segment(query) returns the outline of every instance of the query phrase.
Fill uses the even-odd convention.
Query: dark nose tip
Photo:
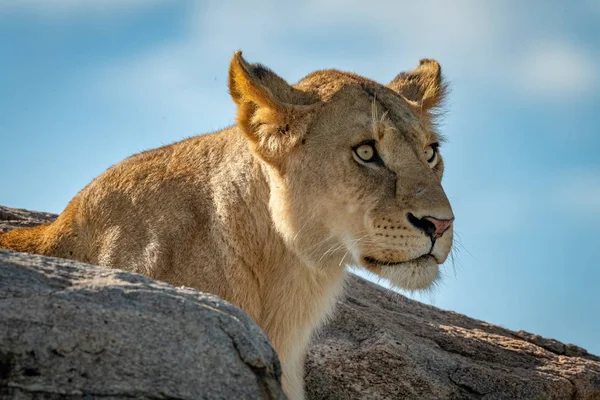
[[[408,213],[408,219],[411,224],[432,238],[436,239],[442,236],[445,231],[449,229],[453,222],[455,218],[449,219],[439,219],[434,217],[428,216],[420,218],[415,217],[412,213]]]

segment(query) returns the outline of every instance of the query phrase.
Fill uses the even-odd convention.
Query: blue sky
[[[253,2],[138,0],[20,0],[0,2],[0,205],[58,212],[91,179],[130,154],[231,125],[235,110],[226,90],[228,61],[235,50],[242,49],[248,61],[264,63],[292,83],[315,69],[334,68],[349,70],[385,83],[425,57],[438,59],[453,87],[442,129],[450,141],[443,148],[446,164],[445,188],[454,206],[460,243],[456,266],[446,265],[444,282],[434,291],[413,298],[513,329],[522,329],[576,344],[600,355],[600,153],[600,2],[515,1],[353,1]]]

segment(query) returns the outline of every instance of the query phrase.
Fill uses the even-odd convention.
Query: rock
[[[348,281],[346,297],[339,301],[334,317],[314,339],[311,345],[306,364],[307,398],[312,400],[327,399],[511,399],[577,399],[600,400],[600,358],[574,345],[566,344],[522,331],[516,332],[420,303],[356,277],[352,276]],[[30,214],[25,210],[0,208],[0,228],[47,222],[56,216],[40,213]],[[3,365],[0,360],[0,380]],[[57,374],[55,379],[65,379]]]
[[[323,399],[333,400],[362,398],[375,399],[541,399],[600,399],[600,358],[590,354],[581,348],[521,331],[515,332],[452,312],[445,311],[414,301],[354,276],[348,282],[345,300],[339,301],[333,319],[312,342],[306,366],[307,397],[312,400]]]
[[[285,399],[280,384],[280,363],[266,336],[245,312],[217,297],[186,288],[176,288],[140,275],[71,261],[0,250],[0,398],[43,399]]]
[[[32,227],[43,223],[55,221],[57,215],[48,213],[31,211],[0,206],[0,232],[5,232],[11,229],[19,227]]]

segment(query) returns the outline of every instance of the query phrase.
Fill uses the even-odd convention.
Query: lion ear
[[[272,71],[259,64],[249,65],[242,56],[242,51],[237,51],[232,58],[229,71],[228,84],[230,93],[235,103],[239,106],[245,103],[251,103],[260,106],[269,107],[273,109],[281,109],[284,105],[275,98],[267,86],[267,79],[263,79],[268,75],[275,75]]]
[[[439,106],[443,103],[447,90],[447,84],[443,81],[440,64],[436,61],[431,59],[421,59],[418,67],[408,72],[403,72],[396,76],[387,86],[401,95],[410,101],[415,103],[422,109],[426,111]]]
[[[249,64],[242,56],[241,50],[234,54],[230,64],[228,81],[229,91],[238,108],[236,120],[242,131],[250,141],[256,153],[268,162],[275,163],[281,160],[284,155],[300,141],[305,134],[309,119],[318,101],[312,94],[295,89],[272,71],[259,64]]]

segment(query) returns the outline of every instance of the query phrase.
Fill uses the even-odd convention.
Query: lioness
[[[291,399],[303,399],[303,362],[311,334],[328,316],[342,291],[347,263],[361,266],[405,289],[427,288],[438,276],[438,264],[444,263],[452,244],[453,211],[441,185],[443,163],[439,150],[440,137],[435,129],[435,111],[446,93],[438,62],[423,59],[415,70],[400,74],[385,86],[354,74],[332,70],[315,71],[293,86],[260,64],[248,64],[238,50],[230,62],[228,87],[237,108],[237,124],[218,132],[192,138],[133,156],[104,172],[76,195],[55,222],[34,228],[14,230],[0,236],[0,247],[76,260],[138,272],[175,285],[185,285],[218,295],[242,308],[267,332],[282,362],[284,390]]]

